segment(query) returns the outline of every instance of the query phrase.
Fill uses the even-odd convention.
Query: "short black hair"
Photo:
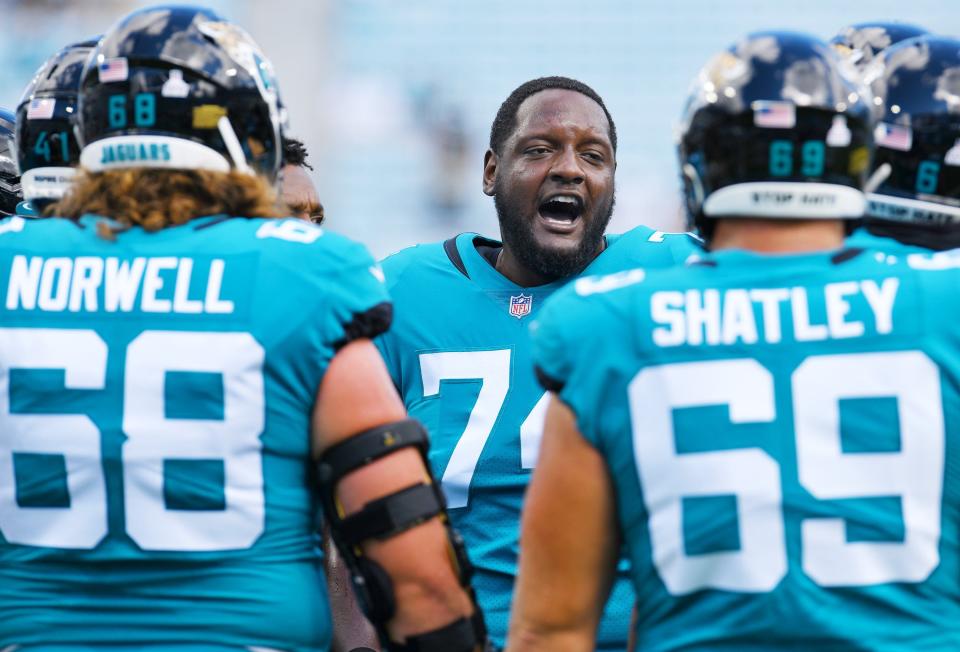
[[[308,153],[304,143],[297,139],[285,136],[282,136],[282,165],[292,165],[313,170],[312,166],[306,162]]]
[[[577,80],[561,76],[550,76],[530,80],[522,84],[513,91],[501,105],[491,127],[489,147],[498,155],[502,154],[502,149],[505,143],[515,130],[517,126],[517,113],[522,103],[531,96],[542,91],[554,89],[568,90],[580,93],[597,103],[605,113],[609,126],[609,137],[615,153],[617,146],[617,138],[615,124],[601,97],[589,86]]]

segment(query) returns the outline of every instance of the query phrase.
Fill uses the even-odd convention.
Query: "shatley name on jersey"
[[[830,283],[809,292],[805,287],[706,289],[689,289],[685,291],[659,291],[652,294],[650,300],[650,315],[657,326],[651,331],[654,343],[662,347],[705,344],[710,345],[754,344],[761,340],[773,344],[781,342],[784,338],[802,342],[852,338],[870,334],[888,334],[892,329],[892,316],[899,285],[898,278],[887,278],[880,281],[871,279]],[[872,316],[872,324],[850,317],[853,305],[865,304]],[[785,303],[788,315],[785,320],[780,314]]]

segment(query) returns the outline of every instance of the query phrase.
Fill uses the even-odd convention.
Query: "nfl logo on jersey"
[[[521,294],[519,295],[510,297],[509,314],[519,319],[521,319],[530,314],[532,307],[532,295],[527,295]]]

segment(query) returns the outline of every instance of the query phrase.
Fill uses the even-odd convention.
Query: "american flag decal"
[[[126,81],[128,77],[128,63],[126,58],[120,57],[105,60],[99,63],[98,67],[99,81],[103,83]]]
[[[54,114],[56,103],[56,98],[34,98],[30,103],[28,107],[26,116],[28,120],[39,119],[51,119]]]
[[[796,123],[795,105],[791,102],[779,101],[754,101],[751,106],[754,117],[754,125],[758,127],[769,128],[789,129],[794,127]]]
[[[880,123],[876,126],[874,135],[876,143],[879,146],[902,151],[909,151],[912,147],[912,130],[908,127],[900,125],[887,123]]]

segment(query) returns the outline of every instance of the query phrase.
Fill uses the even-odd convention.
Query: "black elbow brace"
[[[351,437],[327,449],[317,463],[319,489],[332,537],[350,572],[359,603],[374,626],[385,650],[400,652],[470,652],[479,644],[488,645],[483,617],[469,582],[473,572],[463,541],[450,524],[446,516],[444,496],[430,469],[427,453],[429,445],[426,432],[419,422],[413,419],[404,420],[377,427]],[[458,579],[474,602],[474,614],[433,631],[410,637],[402,644],[389,640],[385,624],[394,616],[396,605],[391,579],[383,568],[363,554],[361,544],[370,539],[387,539],[429,520],[439,515],[446,529]],[[428,483],[415,484],[372,501],[350,516],[345,516],[335,494],[337,484],[343,477],[360,468],[404,448],[414,448],[419,452],[428,474]]]

